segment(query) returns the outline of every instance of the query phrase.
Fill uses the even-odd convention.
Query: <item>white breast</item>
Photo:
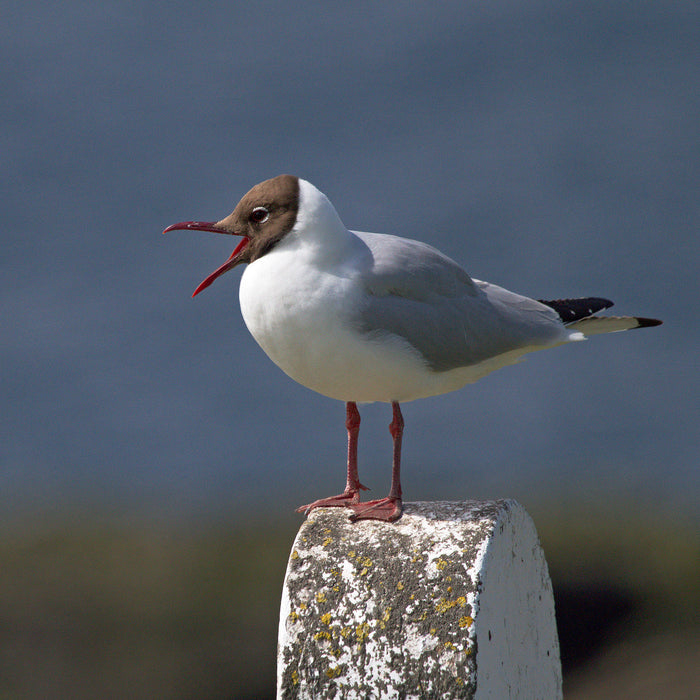
[[[424,365],[418,354],[406,343],[397,338],[388,342],[373,341],[362,336],[352,326],[349,319],[353,305],[358,305],[360,292],[352,278],[325,271],[305,262],[299,252],[275,249],[246,268],[240,284],[240,301],[243,318],[251,334],[266,353],[283,371],[300,384],[327,396],[341,400],[363,402],[400,400],[405,399],[405,383],[413,374],[425,372]]]

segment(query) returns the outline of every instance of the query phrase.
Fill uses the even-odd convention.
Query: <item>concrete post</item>
[[[515,500],[487,502],[429,502],[405,504],[404,516],[395,524],[367,521],[351,524],[344,508],[318,509],[302,524],[293,546],[284,583],[279,627],[277,697],[284,700],[314,698],[352,699],[449,698],[544,700],[562,698],[560,663],[552,594],[546,563],[531,519]]]

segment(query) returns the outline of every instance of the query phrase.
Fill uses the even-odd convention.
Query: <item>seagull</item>
[[[352,510],[350,519],[393,522],[402,516],[402,494],[400,475],[403,420],[399,403],[454,391],[522,358],[527,353],[581,340],[589,335],[660,325],[659,319],[596,315],[614,303],[598,297],[538,301],[470,277],[456,262],[426,243],[392,235],[347,230],[329,199],[311,183],[293,175],[280,175],[254,186],[239,202],[231,214],[218,222],[186,221],[171,225],[163,231],[194,230],[239,236],[241,240],[229,258],[194,290],[193,298],[234,266],[248,264],[240,280],[239,298],[243,319],[253,337],[273,362],[295,381],[325,396],[345,402],[348,443],[346,487],[341,494],[317,500],[296,509],[304,513],[320,507],[346,507]],[[393,442],[391,487],[386,498],[361,502],[357,458],[360,418],[357,403],[384,402],[392,405],[390,432]]]

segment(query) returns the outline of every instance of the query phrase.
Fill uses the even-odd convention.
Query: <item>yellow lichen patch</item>
[[[332,590],[337,593],[338,591],[339,593],[340,587],[336,585],[337,586],[334,586]]]
[[[337,658],[341,657],[342,651],[340,648],[337,648],[333,650],[332,649],[331,654]]]
[[[362,623],[357,626],[355,631],[358,642],[363,642],[368,636],[370,627],[368,623]]]
[[[338,666],[336,667],[330,667],[326,670],[326,674],[329,679],[331,679],[336,678],[342,674],[342,667]]]
[[[317,593],[317,594],[315,598],[318,603],[323,603],[327,601],[325,593],[321,592]]]
[[[295,686],[299,683],[299,679],[298,670],[294,669],[291,674],[292,681]]]
[[[299,555],[297,551],[295,549],[292,553],[290,558],[293,560],[295,560],[299,558]]]
[[[441,558],[440,557],[435,564],[437,569],[440,570],[444,570],[448,563],[445,559]]]
[[[341,627],[340,634],[343,638],[347,638],[350,634],[351,632],[351,628],[347,626],[346,626],[342,628]]]
[[[302,602],[299,605],[300,610],[306,610],[307,608],[307,604]]]
[[[299,616],[297,612],[293,611],[289,613],[288,617],[291,621],[296,622],[299,618]]]
[[[431,636],[435,636],[437,633],[437,632],[436,628],[431,628],[430,630],[430,634]]]
[[[331,640],[331,636],[329,632],[324,630],[319,632],[314,635],[314,639],[318,641],[324,639],[322,640],[326,640],[330,641]]]
[[[369,569],[373,564],[372,560],[368,557],[364,557],[358,556],[356,562],[364,567],[359,575],[364,577],[368,573]]]
[[[457,649],[456,648],[454,644],[450,641],[446,641],[444,644],[444,646],[446,649],[453,650],[453,651]]]
[[[403,590],[404,588],[404,584],[400,581],[399,581],[396,586],[398,590]]]
[[[330,613],[326,613],[320,617],[321,621],[324,624],[329,625],[331,621],[331,615]]]
[[[457,677],[455,680],[456,684],[460,686],[463,686],[464,682],[462,678]]]
[[[411,594],[409,597],[410,600],[414,600],[415,596],[414,594]]]
[[[459,621],[458,623],[460,628],[469,627],[474,623],[473,618],[470,616],[462,616]]]
[[[391,612],[391,608],[390,607],[386,609],[379,622],[379,625],[381,629],[386,629],[386,624],[389,620]]]
[[[463,595],[453,600],[449,600],[445,598],[441,598],[436,605],[436,611],[441,614],[454,607],[465,607],[466,603],[466,599]]]
[[[326,547],[333,542],[333,538],[331,537],[326,537],[323,542],[321,546]]]
[[[333,531],[329,528],[327,528],[323,530],[323,534],[329,535]]]
[[[355,558],[356,554],[357,553],[353,550],[350,550],[348,553],[348,557],[351,558]]]
[[[436,611],[440,614],[442,614],[457,604],[453,601],[450,601],[444,598],[441,598],[436,605]]]

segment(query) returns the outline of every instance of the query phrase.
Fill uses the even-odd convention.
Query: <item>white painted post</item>
[[[284,584],[279,625],[277,696],[280,700],[320,698],[352,699],[447,698],[546,700],[562,698],[561,673],[552,591],[546,563],[532,520],[515,500],[485,502],[428,502],[404,504],[404,516],[395,524],[367,521],[350,523],[346,509],[332,508],[314,510],[301,527],[293,545]]]

